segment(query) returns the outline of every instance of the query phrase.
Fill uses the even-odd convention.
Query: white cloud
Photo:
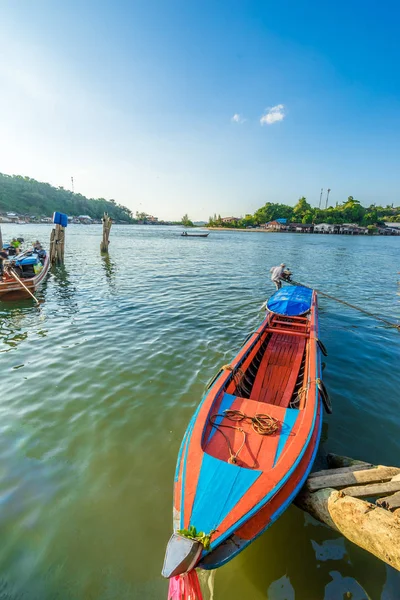
[[[277,105],[266,109],[266,113],[261,117],[260,121],[261,125],[265,124],[270,125],[276,122],[282,121],[285,117],[284,106],[282,103]]]
[[[235,113],[231,119],[231,122],[241,124],[245,122],[246,120],[240,114],[236,113],[236,115]]]

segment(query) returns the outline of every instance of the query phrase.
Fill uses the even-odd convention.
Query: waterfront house
[[[93,221],[91,217],[87,215],[79,215],[77,218],[79,223],[84,224],[92,224],[92,220]]]
[[[390,222],[385,222],[385,230],[389,230],[387,234],[386,232],[386,235],[400,235],[400,223]]]
[[[286,229],[287,225],[286,226],[287,220],[288,219],[277,219],[261,225],[260,227],[271,231],[282,231]]]
[[[385,227],[378,227],[378,234],[381,235],[400,235],[400,223],[385,223]]]
[[[235,223],[239,221],[240,219],[236,217],[231,216],[229,217],[225,217],[221,218],[221,222],[226,224],[231,223]]]
[[[296,223],[289,223],[286,229],[287,231],[301,233],[312,233],[314,228],[314,224],[308,224],[298,223],[294,222]]]
[[[353,223],[345,223],[340,226],[339,233],[347,235],[353,235],[368,234],[368,228],[366,227],[362,227],[357,224]]]
[[[321,223],[314,226],[314,233],[318,233],[335,234],[339,233],[340,225],[336,224]]]
[[[18,222],[20,218],[16,213],[12,212],[7,212],[6,215],[8,222],[15,223],[17,223]]]

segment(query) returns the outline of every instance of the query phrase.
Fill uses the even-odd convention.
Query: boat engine
[[[285,269],[282,274],[281,277],[282,280],[287,282],[291,282],[292,281],[291,276],[292,276],[292,272],[289,269]]]

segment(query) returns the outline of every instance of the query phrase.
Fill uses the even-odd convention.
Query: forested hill
[[[78,193],[74,193],[61,187],[56,188],[47,183],[42,183],[30,178],[17,175],[10,176],[0,173],[0,212],[14,212],[21,215],[38,216],[51,216],[54,211],[63,212],[70,216],[87,215],[94,219],[100,219],[106,211],[114,220],[130,222],[134,221],[131,211],[127,208],[118,204],[113,200],[108,201],[103,198],[95,199],[90,199]]]

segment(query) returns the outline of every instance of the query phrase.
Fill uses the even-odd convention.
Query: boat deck
[[[283,407],[288,407],[296,383],[304,352],[306,343],[305,337],[295,337],[289,334],[276,334],[272,335],[260,364],[259,370],[255,379],[251,394],[251,398],[258,401]]]
[[[205,436],[204,451],[225,461],[229,461],[231,454],[238,453],[238,462],[241,466],[251,469],[271,469],[279,457],[291,433],[299,412],[298,407],[291,406],[291,400],[303,384],[304,370],[304,360],[309,332],[309,322],[306,317],[286,318],[273,315],[265,331],[268,335],[264,342],[265,346],[262,356],[254,356],[251,368],[257,368],[248,398],[243,397],[243,387],[239,384],[233,393],[225,393],[216,407],[214,415],[215,425],[208,424]],[[276,419],[279,424],[277,431],[268,435],[260,435],[256,433],[250,420],[237,422],[223,416],[225,410],[238,411],[251,418],[258,414],[266,414]]]

